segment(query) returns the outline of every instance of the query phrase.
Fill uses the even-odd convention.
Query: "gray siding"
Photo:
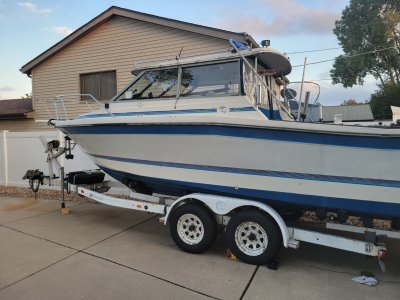
[[[322,106],[322,114],[323,122],[334,122],[334,114],[341,114],[344,122],[349,121],[370,121],[374,120],[371,108],[369,104],[358,104],[360,105],[340,106]]]

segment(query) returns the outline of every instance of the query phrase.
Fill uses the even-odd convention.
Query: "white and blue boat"
[[[178,196],[196,192],[255,200],[280,208],[323,209],[334,212],[347,212],[353,215],[400,219],[400,128],[371,127],[299,122],[292,115],[284,100],[279,98],[281,85],[291,70],[291,64],[287,56],[269,48],[241,49],[233,41],[234,50],[149,64],[134,70],[135,79],[100,110],[81,115],[71,120],[57,120],[55,124],[57,128],[77,142],[101,169],[114,178],[141,193],[159,193]]]

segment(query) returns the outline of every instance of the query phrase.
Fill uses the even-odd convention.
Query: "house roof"
[[[33,59],[23,66],[19,70],[29,76],[34,68],[73,43],[106,22],[111,18],[116,16],[125,17],[151,23],[183,30],[206,35],[218,38],[227,39],[233,38],[242,42],[246,41],[256,47],[258,47],[254,39],[246,33],[240,33],[204,26],[182,21],[161,17],[132,10],[121,8],[116,6],[112,6],[82,26],[56,44]]]
[[[334,115],[338,114],[342,114],[342,119],[344,122],[369,121],[373,121],[374,119],[371,108],[369,104],[357,104],[359,105],[335,106],[322,106],[322,116],[323,122],[334,122]]]
[[[32,100],[33,99],[10,99],[8,100],[0,100],[0,118],[4,118],[4,117],[8,118],[26,116],[26,114],[33,111]]]

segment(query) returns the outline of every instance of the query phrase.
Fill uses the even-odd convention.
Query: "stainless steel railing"
[[[100,101],[90,94],[65,94],[56,96],[52,99],[44,100],[39,100],[40,103],[42,103],[48,115],[48,119],[62,120],[66,120],[73,119],[77,114],[81,114],[87,112],[91,112],[102,108],[108,112],[112,117],[114,117],[112,113],[105,106],[105,104]],[[90,98],[90,100],[82,100],[85,98]],[[83,104],[86,107],[82,107]]]

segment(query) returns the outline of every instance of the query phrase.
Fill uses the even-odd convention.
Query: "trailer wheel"
[[[250,264],[261,265],[270,262],[277,254],[282,244],[282,237],[279,229],[274,221],[266,214],[256,210],[245,210],[233,215],[228,224],[226,230],[227,245],[233,254],[242,261]]]
[[[170,228],[171,236],[178,247],[187,252],[192,253],[201,253],[208,249],[215,241],[217,234],[217,225],[214,217],[209,210],[207,210],[203,205],[197,204],[187,203],[176,208],[171,215]]]

